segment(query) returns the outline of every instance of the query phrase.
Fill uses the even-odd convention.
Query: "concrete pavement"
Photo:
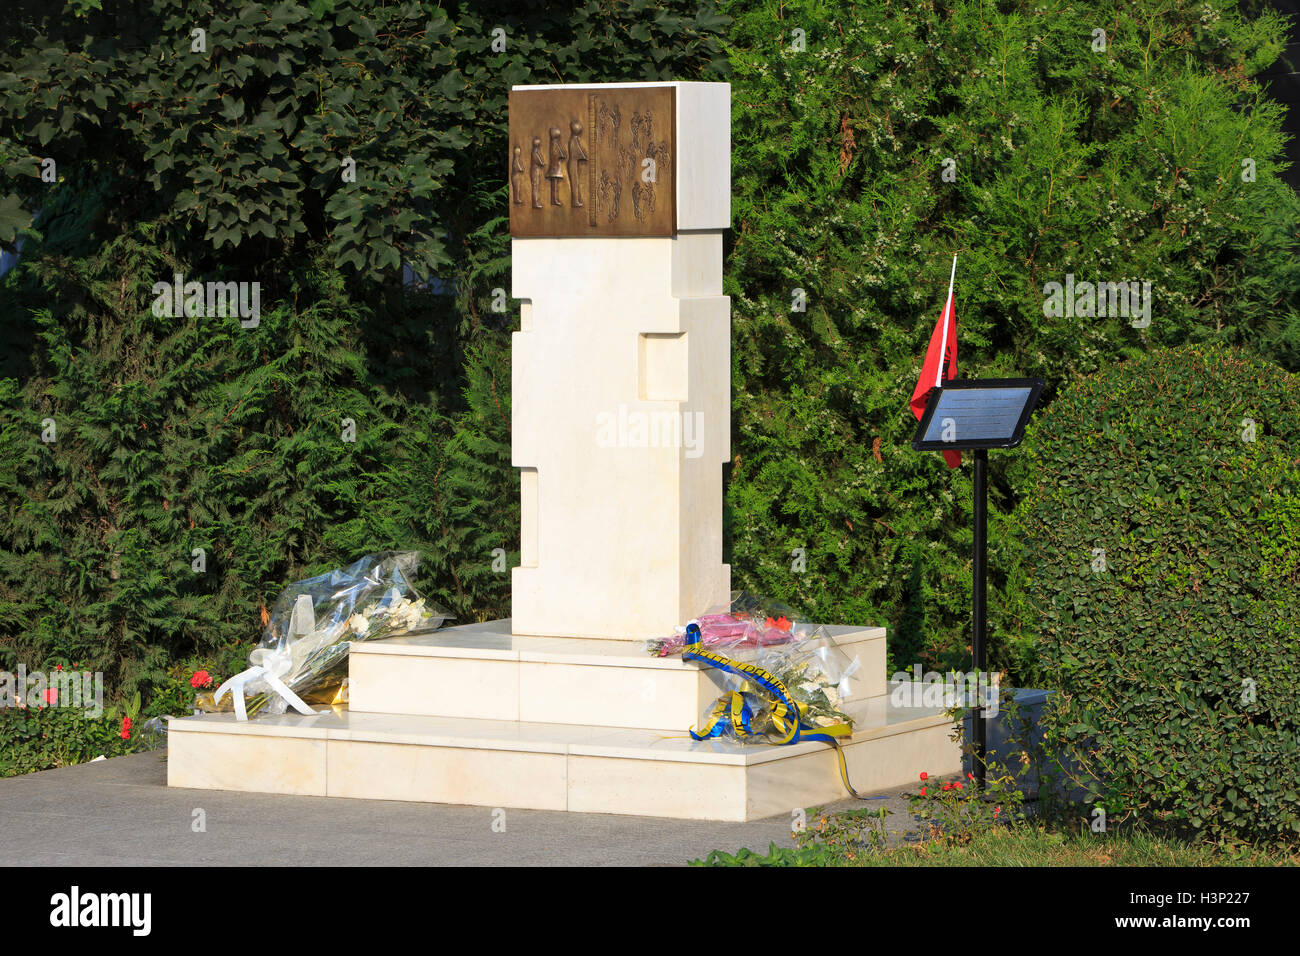
[[[94,866],[360,865],[365,866],[512,865],[607,866],[682,865],[717,848],[734,854],[741,846],[764,852],[770,843],[792,847],[790,815],[752,823],[725,823],[611,815],[492,808],[166,788],[165,751],[156,751],[0,780],[0,831],[5,834],[6,856],[27,865]],[[890,829],[910,827],[903,798],[894,790],[882,803],[891,809]],[[863,806],[858,801],[844,801],[837,808]]]

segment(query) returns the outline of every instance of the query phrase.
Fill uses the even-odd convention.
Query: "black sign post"
[[[986,773],[986,726],[978,689],[986,664],[987,449],[994,448],[1014,448],[1022,441],[1026,425],[1041,393],[1044,383],[1037,378],[1017,379],[977,379],[953,380],[932,391],[912,443],[915,450],[974,450],[972,645],[972,666],[976,673],[976,700],[972,710],[973,764],[978,789],[984,789]]]

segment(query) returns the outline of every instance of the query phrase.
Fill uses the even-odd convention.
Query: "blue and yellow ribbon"
[[[861,796],[850,784],[844,754],[839,739],[851,737],[851,726],[845,722],[823,727],[811,726],[807,716],[807,705],[795,701],[781,681],[768,671],[755,665],[736,661],[704,649],[698,638],[698,626],[693,624],[687,628],[688,639],[695,638],[697,642],[689,644],[683,649],[682,660],[698,662],[741,678],[740,690],[724,693],[715,703],[700,733],[693,728],[689,730],[692,740],[701,741],[730,735],[738,739],[782,745],[813,741],[828,743],[835,750],[842,780],[847,791],[857,799],[881,799]]]
[[[739,738],[751,736],[754,732],[751,725],[753,718],[753,711],[744,693],[732,692],[718,698],[714,705],[701,733],[696,733],[692,728],[689,732],[692,738],[697,741],[726,736],[729,732]]]

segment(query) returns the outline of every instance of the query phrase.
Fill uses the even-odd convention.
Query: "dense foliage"
[[[1154,353],[1078,380],[1045,411],[1024,453],[1038,482],[1011,519],[1016,535],[1024,544],[1025,598],[1037,631],[1038,673],[1057,691],[1046,724],[1049,751],[1067,755],[1066,765],[1096,792],[1096,800],[1113,818],[1136,814],[1141,820],[1221,835],[1272,838],[1300,833],[1300,644],[1300,378],[1238,351],[1191,346]]]
[[[1249,78],[1278,55],[1284,36],[1272,13],[1247,22],[1224,0],[1203,4],[1052,0],[1040,3],[738,2],[723,7],[736,19],[727,36],[734,104],[734,234],[725,289],[733,298],[735,461],[728,492],[733,580],[831,620],[882,619],[894,627],[893,662],[968,666],[971,532],[969,462],[959,473],[909,447],[915,423],[906,407],[925,344],[942,308],[953,252],[960,252],[955,295],[961,375],[1042,375],[1050,397],[1064,381],[1157,348],[1193,341],[1240,342],[1294,369],[1298,361],[1297,197],[1276,178],[1281,107],[1260,96]],[[1151,282],[1150,327],[1134,329],[1128,316],[1045,313],[1044,286],[1076,280]],[[996,520],[1037,477],[1014,469],[1016,453],[992,453],[992,573],[1001,580],[1010,559]],[[1001,645],[1033,622],[1007,622],[997,605],[992,642],[998,663],[1013,663]],[[806,549],[806,574],[791,569],[794,548]],[[1256,179],[1244,183],[1242,159],[1254,158]],[[806,293],[806,312],[791,309],[796,288]],[[1098,50],[1094,30],[1105,28],[1105,50]]]
[[[142,0],[133,4],[80,3],[81,18],[41,2],[5,4],[0,32],[0,242],[23,241],[21,263],[0,282],[0,668],[77,661],[107,674],[111,688],[162,690],[170,661],[256,639],[260,612],[286,583],[389,547],[424,552],[421,586],[463,619],[508,615],[508,566],[518,561],[518,481],[509,463],[508,315],[493,310],[509,285],[504,174],[506,95],[512,83],[713,77],[722,66],[716,34],[726,21],[697,4],[583,3],[562,10],[543,3],[388,4],[319,0],[311,4]],[[260,282],[259,321],[221,315],[157,316],[153,287],[178,273],[187,281]],[[55,159],[53,183],[42,180],[45,158]],[[355,160],[355,182],[344,176],[346,158]]]
[[[733,456],[727,488],[727,542],[735,581],[827,620],[892,625],[895,662],[964,663],[969,591],[969,475],[911,451],[907,400],[944,293],[950,253],[960,250],[957,305],[962,374],[1042,374],[1050,385],[1183,340],[1238,343],[1293,369],[1297,362],[1296,197],[1278,181],[1280,111],[1250,79],[1280,53],[1283,28],[1271,13],[1245,18],[1226,0],[1182,6],[1149,2],[935,3],[727,0],[718,8],[686,2],[450,2],[446,4],[142,0],[129,4],[16,2],[0,12],[0,243],[24,253],[0,287],[0,666],[86,659],[127,690],[165,685],[167,663],[255,638],[259,611],[287,582],[384,548],[419,548],[426,556],[421,586],[464,619],[508,614],[508,567],[517,561],[518,481],[509,464],[509,313],[493,309],[509,275],[504,166],[507,88],[519,82],[731,78],[733,102],[733,233],[728,244],[726,291],[733,297]],[[1043,285],[1066,278],[1152,282],[1151,326],[1133,329],[1126,317],[1046,316]],[[261,282],[261,321],[154,315],[152,285],[179,272],[188,280]],[[1036,479],[994,456],[995,509],[1005,513]],[[998,633],[1022,635],[1034,622],[1014,618]],[[1013,556],[1001,549],[993,570],[1006,576]],[[52,157],[57,181],[40,178]]]

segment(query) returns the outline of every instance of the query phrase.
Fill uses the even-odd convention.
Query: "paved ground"
[[[743,824],[508,809],[504,813],[504,832],[496,832],[491,808],[381,801],[167,789],[164,752],[153,752],[0,780],[0,830],[4,835],[4,857],[30,865],[385,865],[680,865],[718,848],[732,854],[742,847],[765,851],[771,842],[792,847],[790,816]],[[910,826],[904,799],[895,791],[868,806],[886,805],[892,812],[891,830]],[[200,816],[206,832],[194,832]],[[863,806],[856,800],[835,807]]]

